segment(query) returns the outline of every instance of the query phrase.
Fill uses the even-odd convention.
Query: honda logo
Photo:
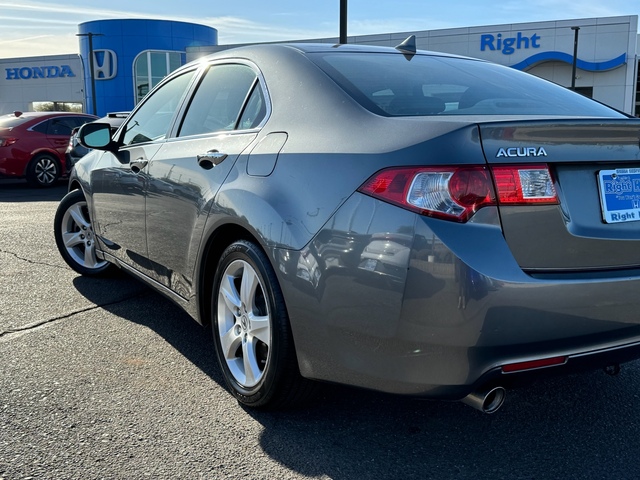
[[[93,51],[94,69],[93,75],[95,80],[108,80],[114,78],[117,74],[117,55],[113,50],[107,49],[97,49]]]

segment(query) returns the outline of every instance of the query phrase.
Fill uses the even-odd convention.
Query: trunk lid
[[[640,267],[640,119],[603,119],[599,120],[572,120],[518,121],[483,124],[479,126],[484,153],[489,165],[548,165],[559,200],[558,205],[500,205],[499,209],[505,238],[514,256],[522,268],[529,271],[566,271],[599,270]]]

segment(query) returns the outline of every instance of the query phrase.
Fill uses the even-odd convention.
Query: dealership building
[[[216,28],[191,23],[160,20],[123,19],[86,22],[79,25],[79,54],[0,59],[0,113],[35,110],[43,103],[61,108],[68,104],[81,107],[86,112],[103,115],[109,112],[130,110],[163,77],[183,64],[208,53],[228,48],[233,45],[218,45]],[[521,70],[567,87],[571,87],[574,65],[577,72],[573,81],[576,91],[629,114],[640,115],[640,83],[638,72],[638,57],[640,46],[638,31],[638,16],[613,17],[512,24],[425,31],[416,31],[348,37],[348,43],[395,46],[411,35],[415,35],[417,48],[480,58]],[[304,40],[337,44],[337,38]],[[577,44],[577,54],[574,60],[574,49]]]
[[[100,115],[110,112],[131,110],[142,97],[167,74],[187,62],[187,49],[217,44],[217,30],[207,26],[177,21],[134,19],[86,21],[78,26],[79,54],[58,55],[18,58],[0,59],[0,114],[16,111],[35,111],[43,103],[52,103],[61,110],[66,105],[80,105],[83,111]]]

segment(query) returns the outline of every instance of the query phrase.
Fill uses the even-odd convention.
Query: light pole
[[[573,56],[572,73],[571,86],[571,90],[575,91],[577,60],[578,38],[580,27],[576,26],[570,27],[574,32],[574,45]]]
[[[90,78],[91,86],[92,108],[92,114],[96,115],[97,110],[95,88],[94,65],[93,42],[92,40],[94,36],[102,36],[102,34],[98,34],[90,32],[86,33],[75,34],[76,36],[88,38],[89,52],[89,58]]]
[[[340,0],[340,33],[339,44],[347,44],[347,0]]]

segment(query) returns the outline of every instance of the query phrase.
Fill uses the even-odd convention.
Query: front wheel
[[[300,375],[284,299],[275,274],[268,259],[262,250],[251,242],[241,240],[232,244],[224,251],[216,271],[212,295],[212,327],[217,356],[222,369],[227,386],[235,398],[244,405],[256,408],[282,408],[299,404],[311,394],[313,383]]]
[[[110,268],[111,264],[96,257],[96,242],[86,200],[81,190],[74,190],[67,194],[61,201],[57,209],[54,221],[54,233],[56,244],[61,255],[67,264],[75,271],[86,276],[94,276],[103,274]]]

